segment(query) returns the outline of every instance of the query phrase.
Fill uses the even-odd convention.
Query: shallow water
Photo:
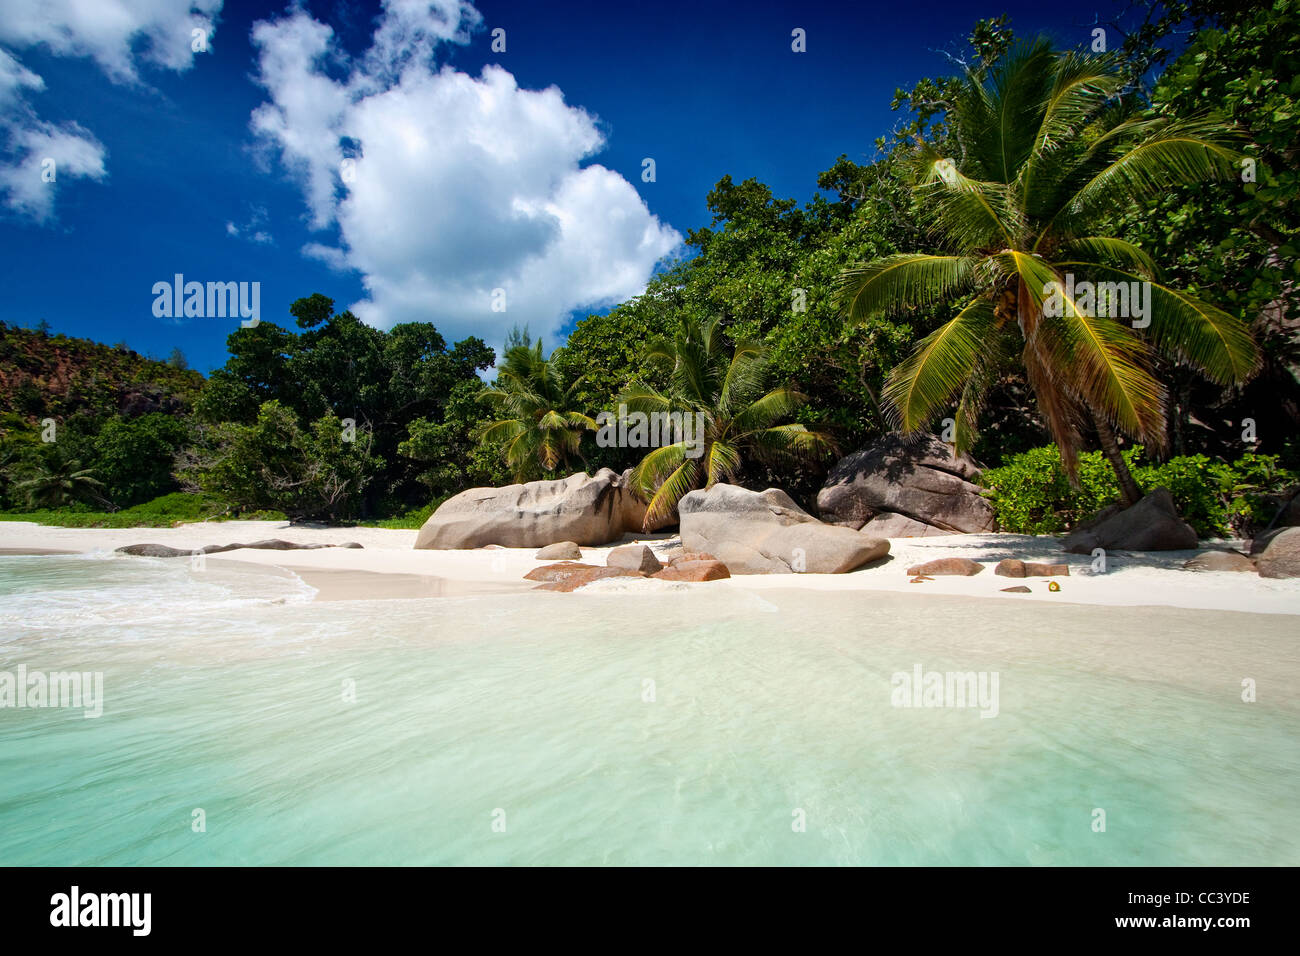
[[[921,595],[713,591],[702,585],[668,593],[551,594],[314,604],[298,579],[231,563],[196,573],[185,560],[0,556],[0,670],[103,672],[103,716],[87,719],[78,708],[0,708],[0,864],[1202,864],[1300,864],[1300,712],[1294,618],[1149,609],[1026,605]],[[924,670],[998,673],[997,717],[970,707],[893,707],[891,676]],[[1241,701],[1244,678],[1257,681],[1258,703]],[[1095,810],[1105,810],[1105,832],[1094,831]]]

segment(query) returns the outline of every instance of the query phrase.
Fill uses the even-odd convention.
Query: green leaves
[[[372,433],[363,427],[356,428],[352,440],[345,439],[341,420],[332,414],[321,417],[306,428],[300,427],[292,411],[274,400],[261,404],[256,421],[248,425],[228,423],[217,427],[217,440],[204,450],[194,472],[204,491],[249,510],[278,510],[292,518],[321,517],[335,519],[349,514],[383,463],[372,451]]]
[[[978,298],[963,309],[952,319],[923,339],[915,351],[891,373],[883,392],[893,425],[907,432],[916,432],[928,425],[937,412],[950,406],[951,398],[963,385],[975,369],[980,352],[993,331],[995,319],[992,303],[988,299]]]
[[[744,338],[729,348],[717,317],[695,323],[683,319],[671,337],[650,345],[652,357],[668,366],[669,388],[661,390],[635,383],[618,396],[631,412],[655,413],[678,412],[702,423],[703,434],[687,435],[689,440],[650,450],[633,470],[633,483],[650,502],[646,520],[647,528],[672,515],[680,498],[692,489],[734,479],[743,471],[745,455],[751,453],[768,462],[821,456],[835,448],[829,437],[798,424],[776,425],[803,405],[807,397],[790,387],[763,391],[767,367],[767,350]]]
[[[1094,259],[1098,262],[1111,264],[1133,272],[1140,273],[1142,278],[1149,279],[1157,277],[1157,267],[1153,259],[1144,251],[1132,243],[1122,239],[1111,237],[1091,236],[1070,240],[1063,248],[1062,253],[1068,257],[1084,260]],[[1067,267],[1071,263],[1061,263],[1062,267]],[[1088,265],[1085,261],[1081,265]]]
[[[1152,323],[1147,333],[1151,339],[1161,350],[1178,356],[1201,371],[1214,382],[1223,385],[1241,384],[1250,379],[1259,368],[1261,360],[1260,352],[1248,328],[1241,320],[1219,308],[1178,290],[1151,283],[1153,312]]]
[[[895,255],[846,270],[841,274],[838,295],[841,307],[850,321],[859,322],[880,313],[927,306],[946,299],[966,287],[972,278],[974,260],[966,256],[936,255],[909,253]]]
[[[1126,84],[1113,58],[1053,53],[1044,40],[1014,47],[986,72],[968,72],[949,112],[956,143],[918,145],[912,156],[914,191],[939,239],[955,254],[906,253],[879,258],[841,273],[839,305],[848,324],[891,311],[932,308],[973,291],[976,296],[952,319],[928,335],[890,375],[882,394],[891,423],[908,431],[920,430],[956,400],[957,440],[962,448],[970,445],[984,397],[1012,354],[1007,338],[1020,331],[1020,364],[1071,474],[1084,426],[1106,421],[1155,447],[1165,442],[1165,388],[1155,376],[1153,345],[1197,367],[1218,383],[1242,382],[1259,364],[1247,326],[1223,310],[1153,280],[1159,273],[1154,259],[1133,241],[1103,233],[1098,225],[1175,185],[1222,180],[1235,171],[1235,131],[1221,121],[1126,115],[1118,95]],[[1145,294],[1153,322],[1145,340],[1133,328],[1137,313],[1122,316],[1099,304],[1091,289],[1076,297],[1065,288],[1104,280],[1107,292]]]
[[[479,400],[494,407],[502,417],[478,431],[479,441],[485,445],[501,445],[505,459],[518,481],[523,482],[571,464],[572,459],[579,456],[582,432],[597,430],[595,420],[574,406],[581,378],[567,383],[558,365],[544,357],[541,340],[530,346],[521,344],[508,349],[498,373],[496,385],[480,392]]]
[[[1108,206],[1114,207],[1156,196],[1171,186],[1189,184],[1205,184],[1230,178],[1235,174],[1239,154],[1227,145],[1235,140],[1221,122],[1133,119],[1117,126],[1094,144],[1092,154],[1107,149],[1119,150],[1119,155],[1084,184],[1062,207],[1072,219],[1086,216]]]

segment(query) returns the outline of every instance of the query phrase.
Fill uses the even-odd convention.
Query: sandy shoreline
[[[685,588],[799,589],[820,591],[933,593],[1008,601],[1123,606],[1160,606],[1270,614],[1300,614],[1300,580],[1269,580],[1247,573],[1185,571],[1180,565],[1195,552],[1111,553],[1106,574],[1093,573],[1090,557],[1063,554],[1056,538],[1001,534],[892,539],[890,559],[844,575],[791,574],[738,576],[729,580],[696,585],[633,579],[602,580],[576,593],[607,593],[632,590],[669,592]],[[183,550],[276,537],[303,544],[361,543],[362,548],[330,548],[302,551],[235,550],[207,559],[266,565],[295,574],[317,591],[317,601],[413,598],[527,592],[535,586],[522,576],[544,562],[535,560],[535,549],[484,549],[469,551],[415,551],[416,530],[295,526],[283,521],[236,521],[182,525],[174,528],[100,529],[58,528],[23,522],[0,522],[0,554],[106,553],[128,544],[159,543]],[[1006,557],[1069,564],[1071,576],[1059,579],[1060,592],[1049,592],[1045,579],[1014,579],[993,575],[991,565]],[[990,566],[973,577],[942,577],[911,585],[906,569],[914,564],[941,557],[966,557]],[[583,549],[585,562],[602,565],[611,546]],[[659,551],[675,543],[664,535],[625,538],[643,541]],[[1008,594],[1000,589],[1017,585],[1028,585],[1032,593]],[[573,600],[572,596],[552,595],[556,600]]]

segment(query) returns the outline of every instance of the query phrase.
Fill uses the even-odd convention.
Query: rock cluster
[[[642,545],[630,545],[611,550],[604,567],[576,562],[564,562],[538,567],[527,573],[525,579],[543,583],[536,589],[570,592],[594,581],[612,577],[656,578],[662,580],[686,582],[703,582],[728,578],[730,574],[726,565],[707,554],[685,553],[672,558],[665,567],[649,547]]]
[[[910,439],[899,433],[891,433],[841,460],[831,470],[817,498],[817,510],[824,521],[883,538],[928,536],[937,534],[990,532],[995,528],[993,508],[974,481],[981,468],[970,456],[956,456],[952,447],[931,434]]]
[[[694,490],[683,497],[679,504],[681,538],[684,549],[715,555],[734,574],[791,573],[845,573],[888,555],[890,542],[848,528],[823,523],[801,509],[783,490],[770,488],[760,493],[720,482],[707,490]]]

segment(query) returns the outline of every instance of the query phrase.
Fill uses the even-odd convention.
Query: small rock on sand
[[[535,559],[556,561],[565,560],[581,560],[582,554],[579,545],[571,541],[562,541],[545,546],[536,552]]]
[[[971,560],[963,558],[941,558],[908,568],[907,573],[913,575],[955,575],[970,576],[980,573],[983,569],[983,565]]]
[[[718,559],[713,555],[706,552],[686,551],[682,551],[675,554],[667,563],[670,567],[688,561],[717,561]]]
[[[650,548],[644,545],[628,545],[613,549],[608,555],[606,561],[607,566],[613,568],[621,568],[641,572],[647,574],[656,574],[663,567]]]
[[[687,560],[676,561],[668,567],[652,575],[655,579],[691,582],[703,582],[728,578],[731,576],[725,564],[716,560]]]
[[[1196,555],[1183,564],[1184,569],[1196,571],[1255,572],[1255,564],[1250,558],[1236,551],[1207,551]]]
[[[540,585],[534,590],[543,590],[565,592],[571,592],[595,581],[612,577],[632,577],[643,578],[647,576],[639,571],[615,567],[585,567],[552,581]]]
[[[524,579],[532,581],[550,582],[562,579],[570,574],[580,571],[598,567],[598,566],[575,562],[561,562],[532,569],[524,575]]]
[[[995,568],[995,574],[1015,578],[1069,576],[1069,567],[1065,564],[1049,564],[1023,561],[1018,559],[1003,559]]]

